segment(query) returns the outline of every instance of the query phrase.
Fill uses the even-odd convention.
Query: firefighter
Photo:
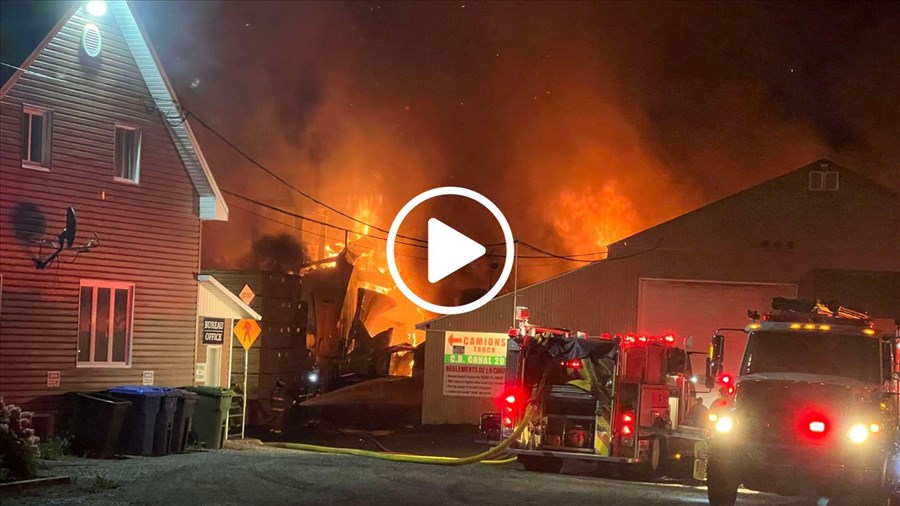
[[[698,427],[702,426],[707,418],[708,414],[708,410],[703,403],[703,399],[695,394],[692,405],[689,409],[686,415],[686,424],[691,426]]]
[[[286,419],[286,412],[289,405],[289,400],[283,379],[278,379],[273,389],[270,399],[270,411],[269,432],[273,434],[280,434],[283,432]]]

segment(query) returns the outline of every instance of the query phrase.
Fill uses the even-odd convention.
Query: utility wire
[[[305,234],[316,236],[325,239],[333,241],[339,241],[342,239],[339,239],[305,229],[299,226],[283,222],[263,214],[241,206],[232,204],[231,207],[274,223],[297,230]],[[409,254],[397,253],[398,255],[406,257],[413,258],[420,260],[427,260],[427,257],[422,257]]]
[[[378,240],[386,241],[388,238],[368,233],[356,231],[351,229],[312,218],[260,201],[226,189],[220,189],[223,193],[263,208],[298,219],[340,231],[361,236],[366,236]],[[591,263],[598,260],[588,260],[561,255],[557,255],[519,240],[513,242],[522,244],[542,254],[538,255],[517,255],[518,259],[544,259],[553,258],[572,262],[585,263]],[[396,241],[397,244],[423,249],[427,249],[428,245],[400,241]],[[492,254],[488,253],[485,257],[498,258],[504,258],[506,255]],[[504,245],[505,243],[485,245],[491,247]],[[591,255],[597,255],[604,254],[598,252]],[[290,226],[281,222],[277,222],[283,225]],[[579,254],[583,256],[588,254]]]
[[[272,170],[266,167],[231,141],[201,118],[186,108],[183,117],[179,118],[182,123],[189,116],[193,117],[198,123],[240,155],[252,164],[272,177],[290,189],[317,204],[336,213],[352,221],[388,235],[389,230],[361,220],[347,213],[327,204],[306,192],[298,188]],[[576,258],[602,255],[606,252],[595,252],[570,255],[558,255],[526,243],[518,241],[534,250],[550,257],[576,262],[589,263],[596,260],[587,260]],[[398,234],[397,237],[421,243],[427,243],[427,239]],[[489,246],[498,246],[504,243],[485,245]],[[520,258],[530,258],[527,256],[520,256]]]
[[[354,222],[386,234],[390,231],[383,228],[356,218],[350,214],[347,213],[327,204],[306,192],[298,188],[282,177],[259,162],[228,139],[195,114],[185,108],[185,117],[191,116],[201,125],[252,164],[295,192],[317,204],[329,210]],[[415,237],[398,234],[396,236],[409,240],[425,243],[427,243],[427,240]]]

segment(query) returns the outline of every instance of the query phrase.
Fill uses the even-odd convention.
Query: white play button
[[[431,284],[441,280],[477,259],[486,254],[486,248],[480,244],[435,218],[431,218],[428,222],[428,280]]]
[[[466,188],[448,186],[430,189],[415,196],[402,207],[392,222],[387,238],[386,247],[388,270],[397,287],[406,298],[428,312],[443,314],[463,314],[485,305],[498,295],[508,280],[513,269],[515,243],[510,226],[500,209],[485,196]],[[418,206],[431,199],[445,196],[455,196],[472,200],[487,209],[496,220],[502,230],[505,250],[503,267],[493,286],[478,299],[456,306],[440,305],[426,300],[412,291],[401,275],[396,258],[397,239],[401,225],[408,215]],[[468,264],[486,254],[485,247],[436,219],[430,219],[428,225],[428,280],[432,283],[438,282]]]

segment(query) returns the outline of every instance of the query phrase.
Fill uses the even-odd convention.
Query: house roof
[[[133,56],[148,89],[173,141],[179,155],[199,196],[199,216],[201,220],[227,221],[228,217],[228,208],[191,128],[189,120],[184,118],[173,89],[143,28],[136,19],[129,3],[123,0],[106,1],[108,9],[107,15],[113,16]],[[71,8],[21,65],[3,62],[18,67],[0,89],[0,98],[4,97],[24,72],[29,72],[29,66],[71,17],[84,6]],[[15,51],[10,51],[9,58],[15,58]]]
[[[261,320],[262,316],[254,310],[212,276],[207,274],[201,274],[197,276],[199,284],[207,288],[237,313],[256,320]]]

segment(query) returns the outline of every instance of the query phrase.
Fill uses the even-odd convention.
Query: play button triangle
[[[430,283],[436,283],[477,259],[486,254],[486,248],[480,244],[435,218],[431,218],[428,222],[428,279]]]

